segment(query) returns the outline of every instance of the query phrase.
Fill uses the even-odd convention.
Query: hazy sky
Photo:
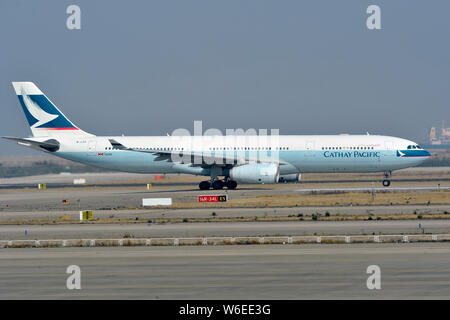
[[[366,133],[393,135],[423,142],[431,126],[440,124],[441,119],[450,120],[450,1],[367,1],[361,0],[299,1],[228,0],[150,1],[69,0],[38,1],[0,0],[0,95],[1,99],[0,136],[29,136],[30,132],[10,81],[33,81],[52,99],[73,122],[84,130],[99,135],[163,135],[177,128],[193,129],[193,120],[203,120],[203,128],[268,128],[279,128],[281,134],[311,134]],[[366,26],[366,9],[371,3],[381,6],[381,30],[368,30]],[[81,30],[69,30],[66,26],[66,9],[71,3],[81,7]],[[27,149],[1,138],[0,155],[33,153]]]

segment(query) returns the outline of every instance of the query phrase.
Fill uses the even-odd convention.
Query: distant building
[[[429,140],[432,145],[450,145],[450,127],[445,128],[445,123],[446,122],[442,121],[441,128],[439,131],[434,127],[431,128],[429,136]]]

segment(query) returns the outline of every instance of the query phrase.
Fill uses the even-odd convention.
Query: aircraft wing
[[[114,149],[122,150],[146,153],[157,155],[156,161],[172,161],[172,155],[179,155],[182,163],[189,163],[203,167],[208,166],[231,166],[244,164],[250,162],[257,163],[261,163],[274,162],[272,158],[271,161],[262,159],[245,157],[229,157],[216,155],[212,155],[204,154],[200,152],[185,151],[173,150],[157,150],[133,148],[126,147],[117,141],[113,139],[109,139],[110,142]],[[203,160],[201,164],[194,164],[196,156]],[[276,162],[280,165],[288,164],[282,161]]]
[[[50,139],[43,141],[37,141],[29,139],[24,138],[20,138],[3,136],[2,138],[10,140],[15,141],[20,145],[22,145],[43,151],[52,152],[58,151],[60,147],[60,143],[56,140],[54,139]]]

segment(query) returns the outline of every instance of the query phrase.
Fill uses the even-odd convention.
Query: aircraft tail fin
[[[71,122],[41,91],[33,82],[12,82],[14,89],[25,114],[31,130],[34,137],[71,136],[93,136],[93,135],[83,131]]]

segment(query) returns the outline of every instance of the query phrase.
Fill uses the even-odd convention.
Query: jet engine
[[[249,164],[238,166],[233,168],[229,171],[229,175],[232,180],[243,183],[257,183],[266,184],[277,183],[279,178],[279,168],[277,164],[271,163],[262,163],[260,164]]]
[[[297,173],[296,174],[292,174],[280,175],[280,177],[278,183],[298,182],[299,182],[301,178],[301,174]]]

